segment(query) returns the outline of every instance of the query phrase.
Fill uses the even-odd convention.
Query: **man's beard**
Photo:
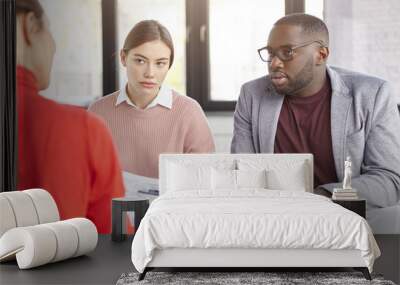
[[[285,87],[277,89],[275,85],[273,85],[276,92],[282,95],[296,96],[297,93],[301,90],[307,86],[312,82],[313,78],[313,59],[311,56],[304,66],[299,72],[297,78],[291,80],[290,77],[288,83]]]

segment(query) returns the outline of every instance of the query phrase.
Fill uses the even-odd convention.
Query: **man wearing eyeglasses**
[[[337,68],[326,66],[329,53],[329,36],[327,28],[323,21],[313,16],[304,14],[293,14],[284,17],[277,21],[271,31],[266,46],[258,50],[261,59],[268,64],[269,75],[249,82],[242,86],[234,116],[234,134],[231,147],[231,153],[312,153],[314,157],[314,181],[315,193],[330,196],[335,187],[340,188],[344,177],[344,160],[350,155],[353,167],[352,187],[357,189],[361,197],[367,199],[369,206],[384,207],[396,204],[400,196],[400,118],[395,100],[388,87],[388,83],[381,79]]]

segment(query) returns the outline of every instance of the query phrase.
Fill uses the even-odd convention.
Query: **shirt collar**
[[[171,89],[165,85],[162,85],[157,95],[154,99],[145,109],[146,110],[155,106],[160,105],[169,109],[172,109],[172,100],[173,98]],[[120,104],[126,100],[127,104],[136,108],[138,107],[131,101],[126,92],[127,84],[125,84],[125,88],[121,89],[115,104],[116,106]]]

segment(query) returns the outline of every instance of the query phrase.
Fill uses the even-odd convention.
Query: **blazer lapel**
[[[283,102],[284,96],[277,94],[272,86],[266,86],[265,93],[261,98],[259,106],[258,127],[259,128],[257,131],[259,135],[260,147],[260,153],[274,153],[274,145],[277,126],[278,121],[281,109]]]
[[[352,103],[352,99],[350,95],[350,91],[345,84],[341,78],[339,74],[332,69],[328,67],[327,70],[330,78],[332,90],[331,107],[331,128],[332,144],[333,154],[337,176],[339,181],[342,181],[344,176],[345,145],[347,125],[348,118],[350,109]]]

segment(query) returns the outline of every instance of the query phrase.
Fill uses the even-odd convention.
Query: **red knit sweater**
[[[56,103],[39,95],[35,76],[25,68],[17,66],[17,99],[18,123],[18,189],[42,188],[50,192],[57,204],[62,219],[77,217],[86,217],[93,221],[100,233],[109,233],[111,229],[111,198],[124,196],[124,189],[119,164],[111,137],[107,129],[99,119],[84,110],[71,106]]]

